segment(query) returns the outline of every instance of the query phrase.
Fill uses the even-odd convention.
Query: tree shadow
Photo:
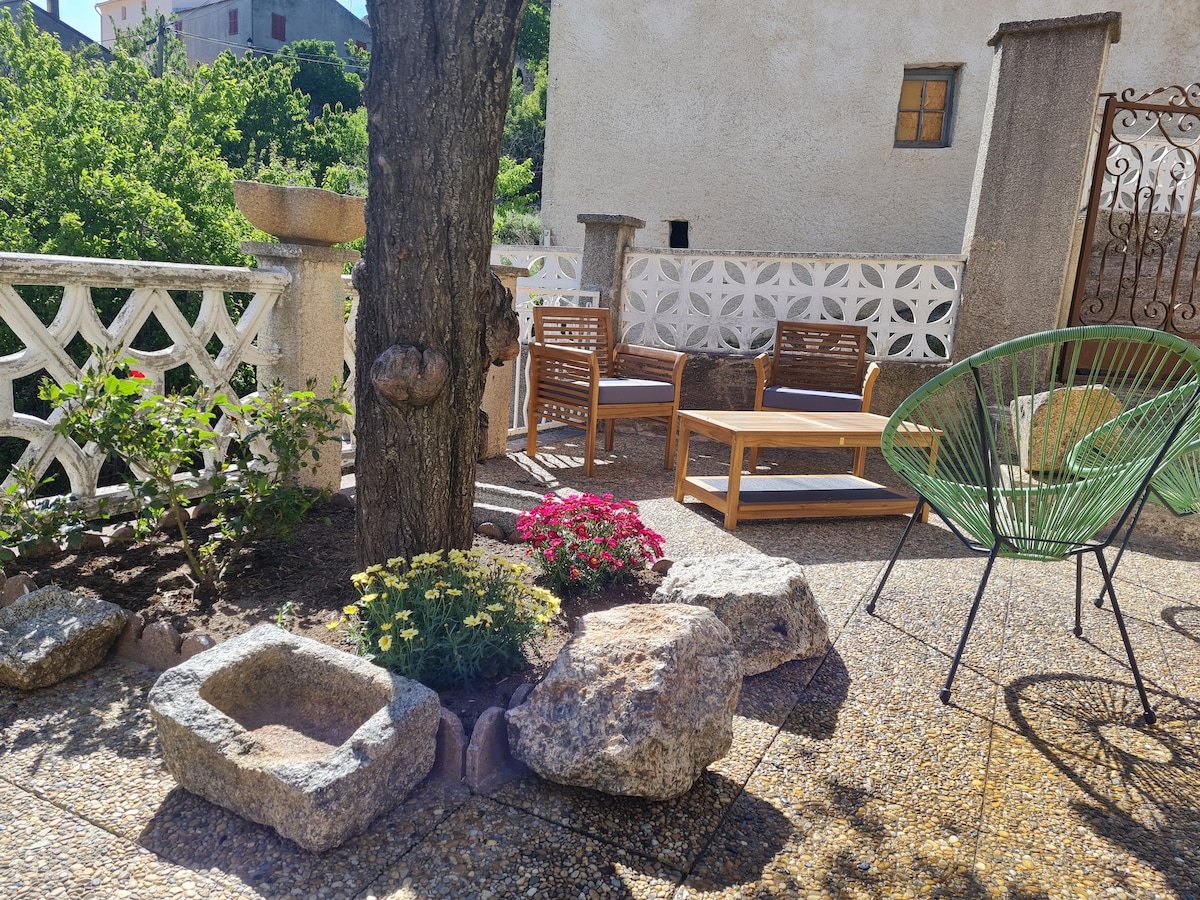
[[[47,756],[63,758],[107,753],[126,759],[152,759],[157,753],[157,741],[146,698],[159,673],[116,662],[111,657],[99,667],[46,688],[25,692],[0,688],[0,758],[23,766],[30,776],[36,776]]]
[[[1096,835],[1119,846],[1162,874],[1170,888],[1185,897],[1200,891],[1200,868],[1196,867],[1195,836],[1200,829],[1200,754],[1193,736],[1200,727],[1200,702],[1158,690],[1150,690],[1159,721],[1154,727],[1140,724],[1140,702],[1129,684],[1109,679],[1063,673],[1049,673],[1019,678],[1004,688],[1005,705],[1018,733],[1028,741],[1081,791],[1085,798],[1072,800],[1069,807]],[[1139,888],[1128,886],[1135,895]]]

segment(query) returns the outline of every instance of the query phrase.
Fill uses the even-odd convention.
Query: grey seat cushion
[[[862,412],[862,395],[781,387],[772,387],[763,391],[763,407],[768,408],[815,412]]]
[[[599,382],[598,403],[601,405],[612,404],[663,403],[670,403],[674,401],[675,391],[673,384],[642,379],[622,378],[601,378]]]

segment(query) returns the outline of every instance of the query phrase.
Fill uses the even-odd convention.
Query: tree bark
[[[472,518],[480,406],[488,364],[496,357],[494,323],[503,319],[504,290],[498,291],[489,266],[494,188],[523,0],[368,0],[374,47],[365,93],[370,151],[367,248],[354,276],[359,292],[356,363],[356,461],[358,557],[362,566],[433,550],[470,547],[473,536]]]

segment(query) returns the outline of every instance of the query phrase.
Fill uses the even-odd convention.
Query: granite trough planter
[[[365,235],[365,198],[346,195],[318,188],[279,185],[235,180],[233,186],[235,204],[251,224],[283,242],[325,246],[353,241]]]
[[[304,848],[318,852],[335,847],[367,828],[375,817],[399,803],[430,773],[434,763],[440,708],[438,695],[424,685],[392,674],[365,660],[270,625],[261,625],[163,673],[148,696],[168,770],[183,788],[255,822],[267,825]]]

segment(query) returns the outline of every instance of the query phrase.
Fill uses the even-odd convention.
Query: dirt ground
[[[236,571],[229,572],[214,595],[202,596],[195,593],[184,554],[174,533],[159,532],[145,543],[19,559],[5,566],[5,574],[27,573],[39,587],[51,584],[113,602],[142,616],[144,622],[167,621],[181,634],[208,634],[220,642],[265,622],[280,624],[295,633],[354,652],[341,633],[330,631],[325,625],[358,596],[349,579],[356,569],[354,510],[347,506],[325,501],[314,508],[291,542],[267,540],[245,552]],[[562,611],[523,669],[503,677],[483,679],[467,688],[441,692],[443,705],[460,715],[468,732],[480,712],[492,705],[506,706],[513,691],[523,683],[539,680],[573,631],[578,618],[587,612],[648,600],[662,578],[648,570],[631,582],[606,588],[597,594],[563,598]],[[512,561],[530,563],[525,544],[510,544],[476,534],[475,547]],[[526,577],[539,584],[536,570]],[[193,524],[202,538],[204,527]]]

